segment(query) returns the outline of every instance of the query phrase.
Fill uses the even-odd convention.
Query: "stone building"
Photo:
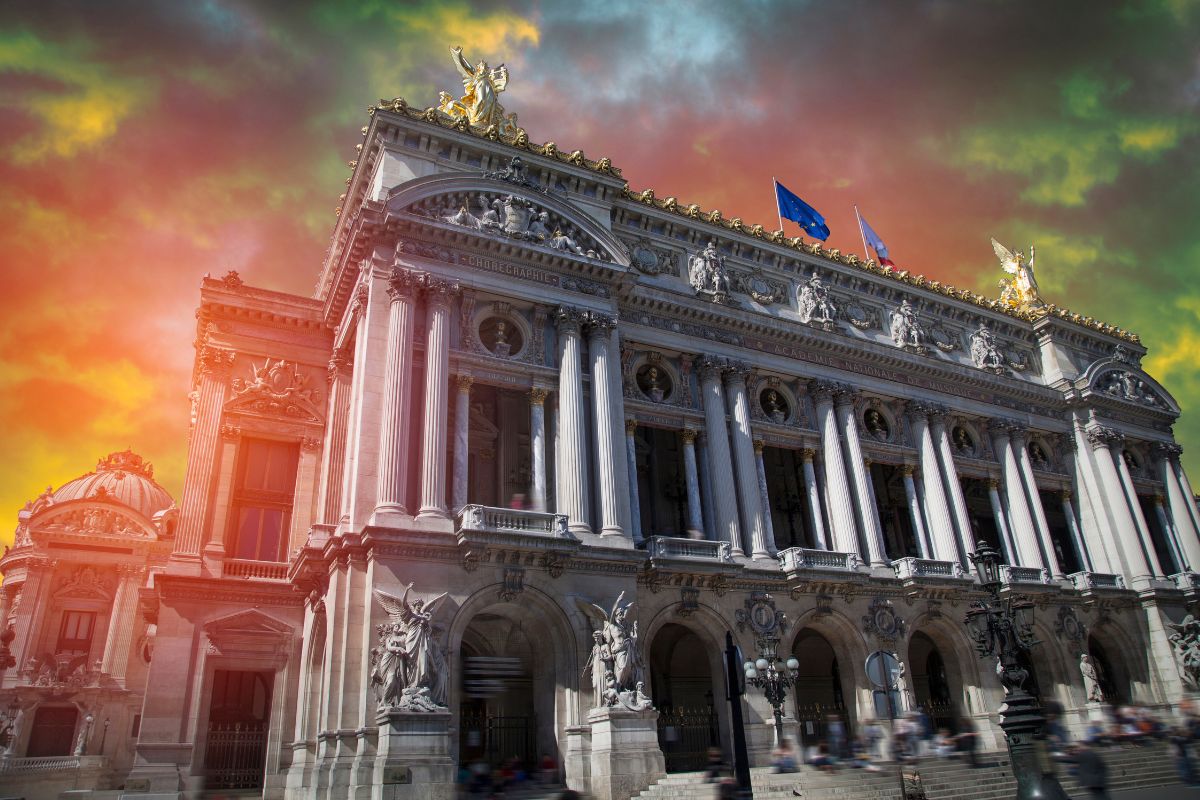
[[[187,474],[177,509],[138,457],[123,452],[22,510],[0,598],[15,635],[0,694],[8,732],[0,786],[50,786],[49,770],[77,769],[76,787],[154,795],[261,788],[264,797],[448,797],[457,764],[551,756],[562,781],[605,798],[629,796],[667,771],[693,768],[709,746],[731,747],[722,655],[727,630],[752,661],[764,646],[800,665],[782,712],[785,734],[811,744],[835,714],[852,728],[921,705],[947,728],[971,718],[989,749],[1003,747],[995,716],[1003,694],[991,661],[980,660],[961,620],[980,592],[967,558],[984,541],[1003,552],[1005,589],[1032,599],[1038,644],[1029,656],[1037,691],[1077,731],[1103,707],[1086,696],[1080,654],[1096,663],[1105,703],[1170,708],[1198,679],[1195,569],[1200,569],[1197,509],[1170,430],[1179,406],[1142,367],[1138,337],[1041,302],[1001,304],[646,191],[632,193],[612,162],[531,142],[522,130],[392,101],[373,108],[313,298],[248,286],[234,273],[201,283]],[[765,762],[775,734],[771,705],[753,688],[744,702],[751,759]],[[905,664],[901,685],[868,679],[867,659],[880,651]]]

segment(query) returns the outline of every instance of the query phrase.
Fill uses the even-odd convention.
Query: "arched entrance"
[[[458,757],[461,764],[483,762],[494,767],[516,758],[527,770],[535,768],[542,756],[549,754],[560,764],[561,756],[557,739],[556,706],[558,699],[555,638],[541,616],[527,607],[506,602],[493,605],[473,615],[463,631],[458,651],[457,676],[457,710],[459,721]]]
[[[1123,661],[1114,661],[1109,652],[1093,634],[1088,636],[1088,648],[1093,664],[1098,668],[1100,685],[1105,701],[1112,705],[1123,705],[1130,702],[1130,683],[1129,676]]]
[[[958,699],[960,692],[958,687],[952,687],[945,657],[935,642],[925,632],[918,632],[913,635],[909,645],[909,671],[912,677],[912,689],[915,703],[924,708],[933,721],[935,728],[946,728],[953,732],[957,730],[959,719],[961,715]]]
[[[668,622],[656,632],[649,650],[652,697],[659,712],[658,736],[668,772],[692,771],[704,768],[708,748],[721,746],[721,727],[717,704],[724,701],[724,693],[714,681],[712,654],[699,635],[686,626]]]
[[[847,722],[846,697],[850,696],[845,687],[843,676],[851,672],[853,665],[841,663],[829,641],[820,633],[812,629],[805,629],[799,633],[791,648],[800,665],[795,681],[793,693],[794,713],[799,725],[801,740],[805,749],[825,739],[827,722],[832,714]]]

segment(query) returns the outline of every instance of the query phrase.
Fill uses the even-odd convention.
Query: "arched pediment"
[[[531,247],[550,249],[566,255],[608,262],[622,268],[629,268],[630,256],[625,247],[612,233],[582,210],[556,194],[543,190],[530,180],[519,181],[498,177],[501,173],[464,174],[460,173],[430,176],[412,181],[397,189],[387,200],[387,209],[430,219],[446,225],[465,229],[478,235],[519,242]]]
[[[115,501],[98,500],[93,498],[59,503],[43,507],[29,522],[31,532],[58,530],[65,532],[81,534],[98,534],[144,538],[157,538],[157,530],[153,523],[137,512]]]
[[[1106,358],[1095,361],[1082,376],[1087,392],[1097,394],[1103,397],[1134,405],[1144,409],[1179,415],[1180,411],[1178,404],[1161,385],[1136,365],[1114,358]]]

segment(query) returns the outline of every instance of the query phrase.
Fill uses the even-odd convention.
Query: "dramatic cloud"
[[[827,215],[835,248],[859,250],[852,206],[861,207],[903,268],[994,295],[999,274],[987,238],[1038,247],[1041,284],[1049,300],[1140,333],[1150,349],[1146,364],[1186,410],[1177,431],[1193,474],[1200,470],[1200,353],[1199,213],[1200,4],[1187,0],[1119,4],[844,0],[646,3],[629,0],[224,1],[41,2],[0,5],[0,244],[5,290],[0,296],[0,409],[5,460],[0,509],[8,514],[46,486],[72,479],[109,451],[132,446],[157,464],[159,479],[176,495],[182,486],[197,285],[202,275],[236,269],[252,285],[311,293],[368,104],[397,95],[424,106],[461,87],[446,46],[460,44],[469,59],[508,64],[512,77],[503,101],[534,139],[613,158],[633,186],[769,226],[776,220],[768,181],[775,175]]]

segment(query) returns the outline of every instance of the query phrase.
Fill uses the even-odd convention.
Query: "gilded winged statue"
[[[999,281],[1001,292],[1000,302],[1012,308],[1025,309],[1035,308],[1044,305],[1038,293],[1038,287],[1034,271],[1036,252],[1032,243],[1029,249],[1029,258],[1026,262],[1022,251],[1011,252],[992,237],[991,241],[995,253],[1003,269],[1013,277]]]
[[[448,671],[443,654],[434,640],[431,620],[448,593],[443,593],[426,602],[420,599],[408,600],[413,584],[408,584],[399,598],[377,589],[373,593],[388,614],[389,622],[378,627],[380,647],[373,650],[371,683],[375,687],[380,705],[421,710],[434,710],[447,705]]]
[[[516,114],[506,114],[498,99],[498,94],[504,91],[507,85],[509,74],[505,64],[491,69],[485,60],[474,66],[464,57],[461,47],[450,47],[453,61],[461,76],[464,88],[464,95],[456,101],[448,92],[439,92],[439,110],[455,119],[466,119],[471,125],[483,127],[496,126],[502,134],[517,134]]]

